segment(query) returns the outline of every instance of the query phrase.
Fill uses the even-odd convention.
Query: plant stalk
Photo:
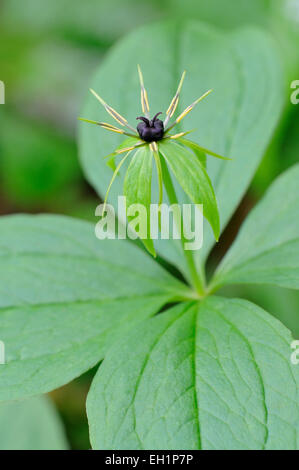
[[[205,278],[203,270],[198,271],[194,259],[193,252],[190,250],[185,250],[184,246],[187,240],[185,239],[184,232],[184,223],[182,218],[179,220],[174,220],[178,228],[180,228],[182,247],[185,259],[188,267],[189,273],[189,280],[193,288],[197,293],[199,298],[206,296],[205,287]],[[164,184],[168,197],[170,205],[178,204],[178,201],[174,186],[166,163],[164,159],[160,154],[162,168],[163,174],[163,180]],[[174,213],[174,217],[177,218]]]

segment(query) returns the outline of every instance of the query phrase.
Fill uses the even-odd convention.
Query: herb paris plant
[[[137,150],[126,173],[124,191],[129,204],[144,204],[149,213],[149,208],[151,201],[151,189],[152,157],[155,161],[157,169],[159,186],[159,206],[163,203],[163,180],[167,189],[171,185],[166,169],[163,175],[163,166],[161,159],[166,160],[176,178],[183,189],[194,203],[203,204],[203,212],[212,227],[216,241],[219,237],[220,225],[217,204],[212,185],[202,163],[206,154],[225,160],[229,160],[185,138],[189,131],[170,134],[171,130],[180,123],[187,114],[201,101],[210,94],[212,90],[206,92],[189,106],[169,126],[169,121],[174,115],[177,108],[186,72],[183,73],[176,92],[166,112],[166,117],[164,122],[157,118],[162,112],[157,113],[150,121],[150,109],[147,92],[144,85],[143,75],[139,65],[138,67],[141,89],[141,102],[142,110],[145,115],[136,119],[143,121],[137,125],[137,131],[128,123],[127,119],[122,116],[104,101],[95,91],[91,89],[92,93],[104,107],[107,112],[122,126],[128,130],[123,130],[104,122],[93,121],[83,118],[78,118],[82,121],[96,125],[113,132],[129,136],[110,157],[109,163],[115,170],[113,176],[106,193],[103,212],[105,212],[105,206],[112,184],[124,163],[134,150]],[[155,256],[155,249],[149,233],[146,240],[142,240],[149,252]],[[115,168],[114,157],[125,153],[126,154]],[[186,151],[186,147],[194,152],[195,156]],[[137,183],[142,174],[143,184]],[[190,184],[193,178],[195,185]],[[175,140],[179,145],[174,145]],[[134,190],[138,186],[138,191]]]
[[[100,449],[298,449],[298,399],[299,368],[290,362],[291,333],[269,313],[247,300],[216,296],[217,288],[239,282],[255,282],[299,288],[299,191],[298,186],[299,166],[295,165],[273,183],[265,197],[249,215],[239,235],[199,301],[192,288],[170,274],[142,249],[124,240],[96,240],[93,224],[59,216],[21,216],[2,217],[0,221],[0,278],[5,285],[0,294],[0,339],[6,343],[7,364],[0,367],[0,401],[8,401],[47,392],[68,382],[104,359],[94,379],[87,403],[92,447]],[[153,88],[154,109],[166,108],[176,87],[178,71],[191,64],[184,99],[191,101],[199,85],[207,89],[210,83],[216,93],[190,116],[191,126],[200,128],[204,146],[234,158],[230,164],[210,159],[206,164],[218,199],[222,230],[244,193],[277,123],[282,107],[282,80],[274,46],[268,36],[255,30],[238,31],[232,34],[220,33],[194,21],[181,24],[167,22],[141,29],[126,38],[111,52],[95,77],[93,88],[102,90],[109,101],[113,98],[120,112],[131,119],[139,115],[133,100],[136,88],[134,65],[139,60],[151,82],[160,84]],[[101,157],[110,152],[115,133],[100,134],[95,126],[82,125],[80,131],[81,158],[89,181],[103,195],[112,176]],[[170,240],[157,245],[157,251],[175,264],[188,279],[188,268],[178,246]],[[203,271],[205,259],[212,245],[210,233],[206,226],[204,253],[198,260],[198,267]],[[88,99],[85,110],[86,115],[102,119],[95,99]],[[120,178],[116,178],[110,197],[111,202],[121,189]],[[187,200],[186,193],[174,182],[178,201]],[[165,73],[154,67],[158,48],[160,63]],[[154,181],[153,197],[158,196],[158,181]]]

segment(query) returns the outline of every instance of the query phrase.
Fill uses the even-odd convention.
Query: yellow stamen
[[[178,88],[174,97],[172,100],[170,105],[166,113],[168,120],[172,117],[175,112],[176,109],[179,102],[179,100],[180,94],[185,77],[186,73],[186,71],[184,71],[181,78]]]
[[[142,72],[140,67],[138,64],[138,72],[140,81],[141,91],[141,104],[143,112],[144,113],[145,113],[147,117],[149,116],[149,112],[150,110],[149,105],[147,92],[144,86],[144,81]]]
[[[169,135],[170,139],[176,140],[174,139],[178,139],[190,133],[192,131],[186,131],[188,132],[183,132],[170,136]]]
[[[107,130],[118,133],[124,135],[129,135],[127,136],[138,138],[137,135],[128,133],[123,130],[116,127],[108,123],[91,120],[79,117],[78,119],[83,122],[89,123],[92,124],[97,125]]]
[[[213,90],[210,90],[205,93],[199,98],[190,105],[181,113],[177,119],[176,118],[175,124],[178,124],[193,108],[201,101],[210,94]]]
[[[118,149],[113,153],[117,155],[120,154],[131,151],[131,150],[135,150],[134,149],[139,147],[142,146],[146,145],[147,144],[143,142],[139,142],[141,143],[138,143],[130,147],[119,149]]]
[[[117,121],[120,125],[125,126],[136,132],[136,130],[128,124],[128,121],[110,106],[92,89],[90,89],[91,92],[104,107],[109,114]]]
[[[92,89],[90,89],[91,92],[104,107],[108,113],[122,125],[126,125],[127,123],[126,119],[124,118],[120,115],[111,107]]]
[[[106,123],[102,123],[99,125],[105,129],[121,134],[124,134],[125,132],[123,130],[116,127],[108,124]]]

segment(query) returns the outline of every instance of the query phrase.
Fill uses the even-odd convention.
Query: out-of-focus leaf
[[[283,137],[283,140],[280,151],[280,160],[279,162],[281,170],[285,170],[292,165],[298,163],[299,159],[299,141],[298,137],[299,133],[299,104],[293,107],[293,111],[290,115],[287,128]]]
[[[40,397],[24,401],[5,404],[0,404],[0,450],[67,450],[68,446],[59,417],[51,401],[46,397]]]
[[[272,0],[268,3],[270,4],[270,9],[268,21],[268,27],[272,33],[277,42],[277,46],[280,48],[281,56],[284,62],[287,81],[287,85],[289,88],[289,82],[298,77],[297,73],[299,72],[299,52],[298,48],[299,36],[299,5],[297,0]]]
[[[234,283],[275,284],[283,287],[299,289],[299,163],[289,169],[274,182],[263,199],[253,210],[246,220],[236,240],[221,264],[216,274],[213,285],[220,285]]]
[[[277,286],[265,285],[245,285],[227,285],[218,292],[222,295],[233,297],[243,298],[255,303],[282,322],[291,332],[294,338],[299,339],[299,290],[288,289]]]
[[[182,2],[179,0],[167,0],[168,5],[171,10],[172,11],[181,18],[192,18],[211,23],[220,27],[229,29],[248,24],[258,24],[262,25],[266,23],[267,16],[269,11],[269,0],[250,0],[250,3],[246,0],[227,0],[224,2],[220,0],[185,0]]]
[[[52,0],[46,3],[42,6],[37,0],[27,0],[26,5],[26,9],[20,9],[19,4],[17,0],[4,0],[2,7],[2,16],[6,22],[13,22],[20,30],[34,31],[41,34],[47,34],[51,33],[63,35],[78,36],[84,38],[84,36],[96,37],[108,41],[112,41],[124,34],[135,25],[155,19],[159,15],[160,3],[156,1],[148,2],[139,2],[135,0],[110,0],[109,3],[96,0],[90,0],[84,3],[80,0],[73,0],[71,9],[68,0]]]
[[[1,189],[9,200],[22,207],[35,208],[40,208],[47,204],[54,204],[59,196],[68,199],[76,194],[75,186],[80,180],[80,171],[77,160],[75,146],[70,139],[63,138],[48,130],[44,127],[24,120],[4,111],[1,117],[0,136],[0,167]]]

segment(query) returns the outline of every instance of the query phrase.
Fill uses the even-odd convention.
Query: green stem
[[[204,297],[206,295],[205,288],[205,278],[203,270],[198,271],[194,259],[193,252],[190,250],[185,250],[184,247],[186,240],[184,234],[184,225],[182,218],[176,221],[178,228],[180,224],[181,238],[183,251],[187,264],[189,272],[190,278],[189,280],[200,298]],[[161,155],[161,162],[163,173],[163,178],[164,184],[168,197],[170,205],[174,204],[178,204],[178,200],[176,194],[168,168],[166,163],[163,157]]]

